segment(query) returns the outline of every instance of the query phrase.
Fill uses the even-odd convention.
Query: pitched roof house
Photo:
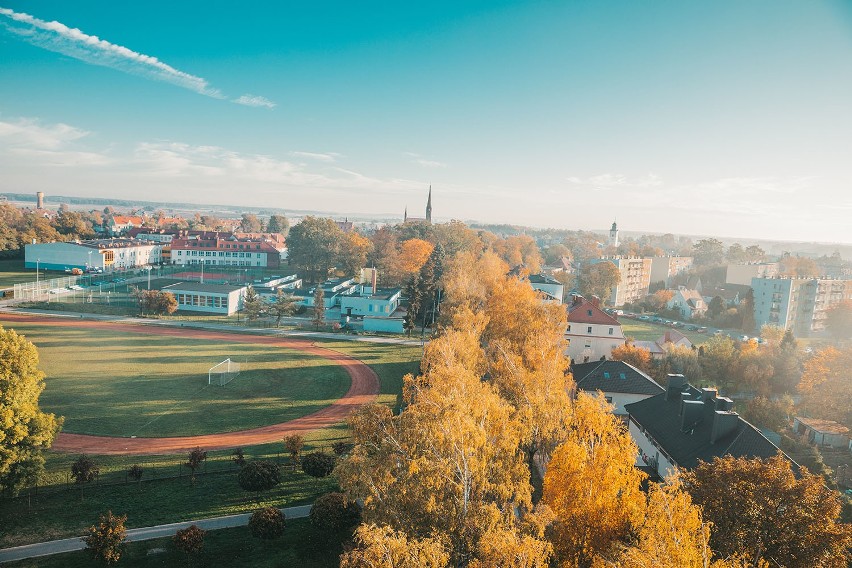
[[[679,311],[684,319],[691,319],[695,317],[703,315],[707,310],[707,305],[700,293],[696,290],[686,288],[681,286],[667,303],[667,308]]]
[[[695,388],[689,384],[683,375],[669,375],[668,385],[665,392],[625,406],[629,416],[629,432],[639,447],[638,465],[648,467],[662,479],[674,472],[676,467],[688,469],[696,467],[700,461],[711,461],[715,457],[730,456],[752,458],[769,458],[781,451],[756,428],[733,411],[733,400],[720,396],[714,388]],[[796,472],[798,465],[790,459]]]
[[[603,393],[607,401],[613,405],[613,413],[626,419],[627,415],[625,405],[665,392],[663,388],[650,377],[635,367],[622,361],[609,360],[575,364],[570,367],[577,389],[593,393],[599,391]]]
[[[565,336],[569,344],[565,354],[573,360],[580,363],[598,360],[602,357],[609,358],[614,347],[624,344],[625,340],[621,325],[617,319],[603,311],[600,307],[600,300],[594,296],[590,301],[578,295],[573,295],[571,301],[567,306],[568,313],[567,317],[568,325]]]

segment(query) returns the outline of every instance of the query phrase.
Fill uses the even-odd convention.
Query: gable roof
[[[713,458],[727,455],[749,458],[768,458],[776,455],[781,450],[771,442],[755,427],[730,409],[732,401],[724,397],[718,397],[713,389],[700,390],[688,384],[680,388],[670,387],[667,392],[625,406],[631,420],[640,426],[678,466],[688,469],[696,467],[699,461],[711,462]],[[731,430],[711,443],[714,423],[722,415],[730,420]],[[682,401],[691,401],[694,414],[691,420],[684,420],[681,413]],[[785,455],[797,473],[799,465]]]
[[[684,334],[676,330],[668,330],[658,339],[657,339],[656,343],[661,346],[668,342],[676,344],[682,340],[686,340],[691,347],[692,343]]]
[[[598,391],[630,394],[653,395],[663,393],[664,389],[650,377],[638,369],[629,364],[622,361],[607,360],[572,365],[571,370],[578,388],[585,391]]]
[[[591,301],[587,300],[581,296],[574,296],[573,300],[568,306],[568,314],[567,319],[568,323],[586,323],[617,326],[621,325],[617,319],[606,313]]]

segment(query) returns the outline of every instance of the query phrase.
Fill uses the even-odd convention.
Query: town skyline
[[[0,192],[172,200],[332,212],[347,215],[420,211],[428,185],[435,187],[435,217],[527,226],[599,230],[613,221],[637,231],[830,243],[852,243],[846,218],[852,205],[847,189],[852,181],[843,150],[850,144],[852,74],[844,73],[852,52],[852,13],[842,3],[718,3],[712,9],[682,5],[659,10],[621,3],[605,7],[530,2],[361,11],[341,4],[329,12],[307,7],[273,7],[265,19],[247,12],[206,12],[194,3],[165,11],[156,3],[128,18],[125,9],[96,3],[78,8],[48,1],[35,7],[8,1],[0,9],[0,44],[8,55],[0,65],[0,165],[5,173]]]

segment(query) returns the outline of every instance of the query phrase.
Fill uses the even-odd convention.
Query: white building
[[[625,340],[621,325],[618,320],[601,310],[598,299],[587,300],[581,296],[573,296],[571,303],[567,306],[568,312],[568,325],[565,335],[568,345],[566,354],[574,363],[582,363],[611,357],[612,348],[625,344]]]
[[[103,270],[134,268],[161,262],[162,246],[156,243],[117,238],[115,239],[102,239],[73,242],[59,242],[30,244],[25,246],[25,267],[58,270],[69,268],[79,268],[84,270],[90,268],[99,268]]]
[[[213,284],[206,284],[195,282],[179,282],[161,287],[161,292],[171,292],[175,297],[178,304],[178,311],[223,314],[230,315],[242,309],[246,286],[240,286]]]

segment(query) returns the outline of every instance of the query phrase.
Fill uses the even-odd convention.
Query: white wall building
[[[59,242],[30,244],[25,246],[25,268],[36,268],[37,263],[40,269],[62,270],[69,268],[99,268],[103,270],[131,268],[160,263],[162,248],[160,244],[129,239],[99,239],[76,242]]]
[[[162,287],[160,292],[171,292],[176,298],[178,305],[178,311],[212,313],[230,315],[242,309],[246,286],[238,286],[214,284],[204,284],[196,282],[180,282]]]
[[[610,358],[613,348],[624,344],[625,340],[621,325],[618,320],[601,310],[597,298],[587,300],[581,296],[573,296],[571,302],[568,306],[568,326],[564,337],[569,343],[565,354],[576,363],[581,363],[598,360],[602,357]]]

